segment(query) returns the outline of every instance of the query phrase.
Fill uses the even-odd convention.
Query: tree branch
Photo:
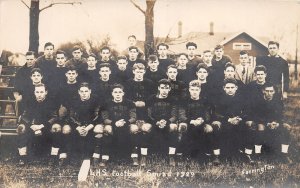
[[[40,9],[40,12],[44,10],[53,6],[53,5],[64,4],[68,4],[72,5],[77,4],[83,4],[80,2],[61,2],[57,3],[51,3],[50,5],[43,7],[45,8]]]
[[[29,9],[31,8],[22,0],[20,1]]]
[[[151,10],[153,9],[156,2],[156,0],[150,0],[148,1],[153,1],[152,7],[150,7],[150,11]]]
[[[145,15],[146,14],[145,10],[144,10],[132,0],[130,0],[131,3]]]

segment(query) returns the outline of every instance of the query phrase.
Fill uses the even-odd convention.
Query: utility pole
[[[297,71],[298,67],[298,59],[297,61],[298,57],[297,59],[298,53],[298,45],[297,47],[298,43],[298,25],[297,23],[296,37],[296,49],[295,64],[295,71],[294,72],[295,76],[295,80],[298,80],[298,69]]]

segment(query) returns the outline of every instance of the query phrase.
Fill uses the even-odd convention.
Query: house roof
[[[260,37],[262,38],[255,37],[257,38],[251,37],[254,35],[249,35],[248,33],[244,32],[239,32],[237,33],[236,33],[227,38],[219,43],[219,44],[224,45],[231,41],[232,40],[240,35],[244,34],[247,35],[256,41],[261,44],[265,47],[267,48],[268,46],[265,40],[267,39],[265,38]]]
[[[166,43],[171,47],[169,49],[171,53],[175,53],[175,54],[186,51],[186,47],[185,44],[190,41],[196,43],[198,47],[196,51],[197,54],[201,54],[203,51],[208,50],[213,50],[214,47],[218,44],[224,45],[226,44],[235,38],[242,34],[245,34],[252,38],[259,43],[260,43],[264,46],[267,47],[267,39],[262,37],[258,38],[259,37],[253,37],[253,35],[250,35],[245,32],[241,32],[235,33],[224,32],[214,33],[214,35],[210,35],[209,33],[205,32],[190,32],[183,36],[174,40],[172,40]]]
[[[245,32],[218,32],[213,34],[215,35],[211,35],[207,32],[191,32],[186,34],[179,38],[169,38],[155,37],[155,43],[156,45],[161,42],[166,42],[169,46],[169,53],[172,54],[176,54],[184,52],[186,52],[186,46],[185,46],[187,42],[193,42],[197,44],[196,54],[202,54],[203,51],[208,50],[213,50],[216,45],[219,44],[224,45],[240,35],[245,34],[252,38],[256,41],[261,44],[267,48],[267,43],[268,39],[264,37],[253,37],[253,35],[251,35]],[[143,49],[144,41],[138,41],[136,45],[142,49]]]
[[[223,33],[225,32],[216,33],[213,35],[208,34],[210,33],[204,32],[191,32],[186,34],[181,37],[174,40],[171,40],[168,44],[170,48],[169,48],[171,53],[175,53],[186,52],[186,43],[190,41],[196,43],[198,47],[197,48],[196,52],[197,54],[201,54],[204,50],[212,50],[215,46],[215,45],[221,43],[219,42],[224,40],[229,36],[233,34],[231,33]]]

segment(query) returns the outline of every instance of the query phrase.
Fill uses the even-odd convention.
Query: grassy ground
[[[237,162],[233,164],[225,163],[217,167],[216,166],[200,165],[193,161],[181,164],[175,168],[167,166],[164,159],[151,158],[151,164],[144,168],[134,168],[127,164],[110,164],[105,168],[99,168],[93,169],[84,185],[91,187],[251,187],[299,187],[299,171],[300,167],[298,161],[291,165],[278,164],[272,163],[264,163],[256,166],[252,166]],[[63,169],[49,166],[41,162],[28,166],[25,168],[17,167],[14,163],[10,162],[1,161],[0,180],[3,187],[77,187],[77,176],[79,169],[79,165],[69,166]]]
[[[164,158],[151,157],[148,167],[142,168],[134,168],[127,164],[110,164],[105,168],[95,168],[88,178],[88,181],[83,184],[77,184],[77,175],[81,164],[77,164],[61,169],[43,164],[43,161],[33,163],[25,168],[20,168],[15,164],[16,160],[13,156],[14,154],[9,155],[2,153],[0,163],[0,187],[91,187],[251,187],[300,187],[300,176],[299,172],[300,168],[299,160],[300,156],[299,150],[300,146],[300,92],[296,91],[289,94],[289,98],[285,103],[285,121],[291,125],[292,143],[290,149],[293,161],[290,165],[265,162],[256,166],[252,166],[238,162],[231,164],[226,162],[217,167],[200,164],[194,161],[185,162],[176,167],[169,167]],[[0,151],[4,151],[15,146],[4,144],[6,138],[2,140]]]

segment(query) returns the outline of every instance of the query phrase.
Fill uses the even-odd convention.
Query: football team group
[[[289,84],[289,74],[288,63],[278,55],[279,47],[278,42],[270,41],[268,45],[269,55],[257,57],[255,62],[251,61],[249,51],[240,51],[239,62],[233,62],[229,56],[224,54],[224,46],[218,45],[212,50],[206,50],[200,56],[196,56],[197,44],[193,42],[186,43],[186,53],[180,53],[174,59],[168,58],[169,46],[164,43],[157,44],[155,53],[145,59],[142,51],[132,43],[119,57],[112,57],[111,48],[103,47],[98,54],[89,53],[87,57],[83,57],[83,51],[78,45],[72,48],[72,57],[68,58],[63,50],[54,50],[54,45],[49,42],[44,45],[44,54],[38,58],[32,51],[26,52],[26,64],[17,71],[13,94],[19,105],[19,111],[17,145],[20,159],[18,164],[23,165],[42,155],[47,155],[51,164],[66,165],[73,159],[91,159],[93,165],[105,166],[108,162],[131,161],[134,166],[144,166],[148,164],[149,155],[167,156],[169,165],[174,166],[179,162],[192,159],[204,163],[217,165],[225,161],[239,160],[253,164],[263,160],[270,160],[291,163],[288,153],[290,141],[290,126],[283,122],[283,103],[287,95]],[[132,35],[128,39],[135,42],[136,38]]]

